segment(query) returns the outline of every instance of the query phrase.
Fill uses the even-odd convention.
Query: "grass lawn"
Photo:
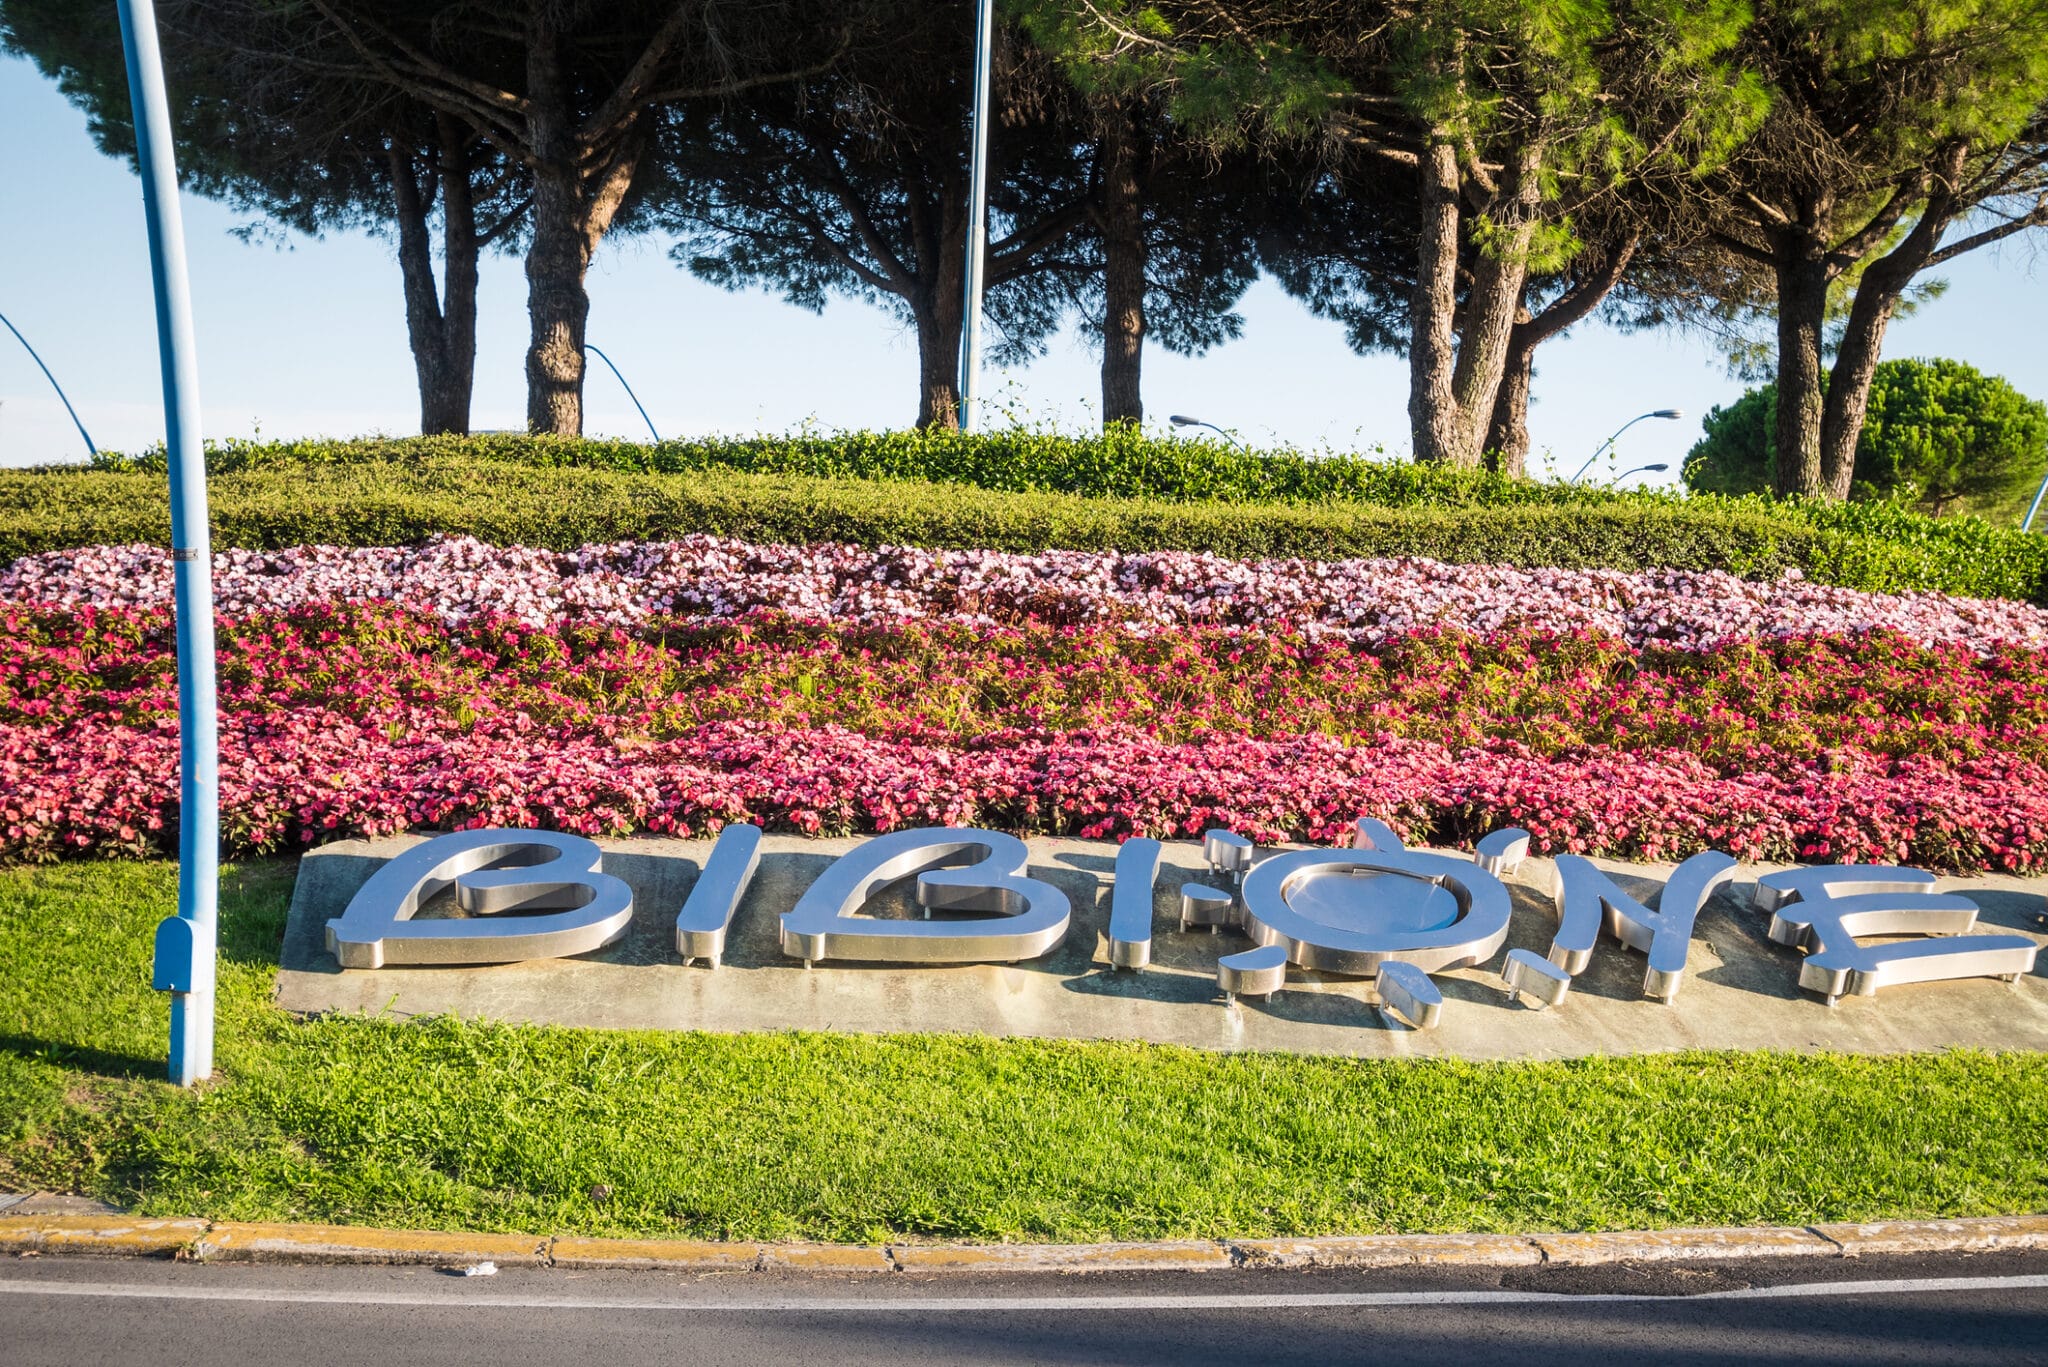
[[[2048,1208],[2048,1059],[2032,1053],[1872,1058],[1721,1053],[1532,1064],[1213,1055],[1169,1047],[792,1033],[738,1037],[285,1016],[268,1005],[294,867],[280,860],[229,869],[223,894],[219,1080],[194,1094],[161,1083],[166,1001],[148,988],[150,929],[174,905],[175,869],[165,864],[91,863],[0,870],[0,1186],[74,1189],[158,1214],[553,1232],[870,1241],[904,1237],[1070,1240],[1406,1231],[1641,1227],[2033,1212]]]

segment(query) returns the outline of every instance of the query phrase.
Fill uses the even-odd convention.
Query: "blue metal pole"
[[[152,0],[118,0],[150,247],[167,427],[180,729],[179,914],[158,925],[153,985],[172,993],[169,1075],[182,1086],[209,1078],[213,1068],[218,875],[218,772],[214,633],[209,530],[195,353],[173,142]]]
[[[2023,521],[2021,529],[2024,532],[2030,530],[2043,501],[2044,496],[2048,496],[2048,474],[2044,478],[2033,499]]]
[[[603,352],[594,346],[586,343],[585,350],[597,356],[619,380],[631,400],[635,405],[655,442],[659,443],[661,439],[646,411],[624,376]]]
[[[987,236],[987,159],[990,119],[993,0],[981,0],[977,7],[975,77],[970,175],[970,194],[960,377],[960,423],[963,430],[976,430],[981,351],[982,314]]]
[[[5,325],[28,353],[51,384],[78,430],[92,456],[97,457],[97,449],[78,415],[53,374],[32,346],[4,314],[0,314],[0,325]]]

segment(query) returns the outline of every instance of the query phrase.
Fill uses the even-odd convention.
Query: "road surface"
[[[20,1257],[0,1263],[0,1362],[8,1366],[193,1362],[226,1367],[344,1364],[774,1364],[779,1362],[929,1364],[1328,1364],[1334,1362],[1574,1364],[2048,1363],[2048,1253],[1905,1259],[1781,1259],[1750,1263],[1474,1271],[1224,1272],[1113,1276],[697,1275],[506,1268],[493,1277],[462,1277],[440,1268],[282,1267]]]

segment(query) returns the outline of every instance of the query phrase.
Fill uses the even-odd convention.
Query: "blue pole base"
[[[213,1049],[215,1006],[214,993],[209,990],[202,992],[173,992],[171,998],[169,1080],[180,1086],[191,1086],[210,1077],[213,1071]]]

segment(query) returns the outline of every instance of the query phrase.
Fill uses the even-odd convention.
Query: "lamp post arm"
[[[97,457],[98,451],[74,408],[53,374],[33,347],[4,314],[0,314],[0,321],[24,348],[52,386],[80,434],[92,456]]]
[[[1615,443],[1619,437],[1635,424],[1655,415],[1651,413],[1644,413],[1624,424],[1600,445],[1568,482],[1576,483],[1597,459]]]
[[[585,350],[597,356],[617,378],[640,414],[655,442],[660,443],[661,439],[645,409],[623,375],[606,354],[593,345],[586,343]]]
[[[2026,514],[2021,527],[2022,532],[2029,531],[2043,500],[2044,495],[2048,495],[2048,475],[2044,475],[2043,481],[2038,488]]]

